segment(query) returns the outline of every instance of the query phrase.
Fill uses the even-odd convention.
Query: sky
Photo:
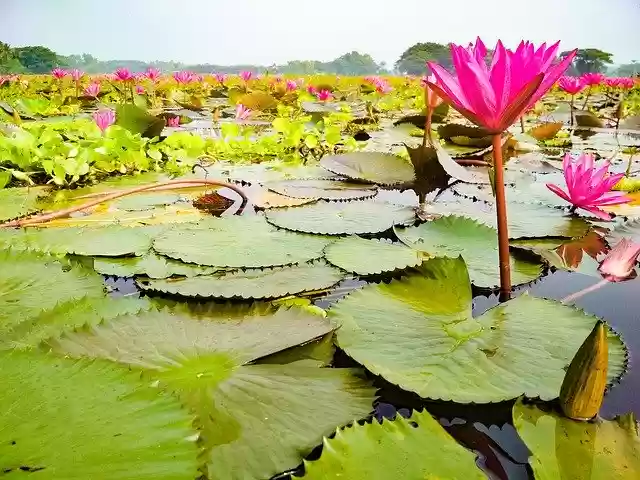
[[[522,38],[538,43],[561,40],[561,50],[594,47],[613,53],[616,65],[640,59],[640,0],[632,0],[402,0],[231,0],[0,0],[0,40],[13,46],[44,45],[61,54],[89,53],[100,59],[171,60],[188,63],[277,65],[293,59],[328,61],[353,50],[372,55],[376,61],[392,65],[406,48],[417,42],[467,43],[479,35],[488,45],[500,38],[508,46],[515,47]]]

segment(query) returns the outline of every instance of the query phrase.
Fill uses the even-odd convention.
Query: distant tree
[[[369,54],[362,54],[356,51],[352,51],[341,56],[330,62],[324,66],[324,70],[333,73],[341,75],[361,75],[374,74],[380,72],[380,67]]]
[[[14,48],[15,55],[20,62],[29,73],[47,73],[57,66],[66,66],[65,57],[60,56],[53,51],[46,47],[40,46],[27,46],[27,47]]]
[[[630,64],[623,64],[618,67],[615,72],[615,75],[623,77],[628,77],[638,75],[640,75],[640,64],[637,60],[633,60]]]
[[[24,67],[23,66],[15,55],[15,51],[6,43],[0,42],[0,74],[13,73],[20,73],[24,71]]]
[[[426,61],[436,61],[446,67],[451,66],[450,51],[448,46],[438,43],[428,42],[426,43],[418,43],[408,48],[401,56],[395,65],[396,69],[402,73],[414,75],[421,75],[427,73]]]
[[[596,72],[605,72],[608,65],[612,64],[612,60],[613,54],[594,48],[588,48],[584,49],[578,49],[577,53],[573,61],[572,67],[568,73],[576,75],[581,75],[585,73]],[[570,51],[566,51],[561,54],[562,57],[566,56]]]

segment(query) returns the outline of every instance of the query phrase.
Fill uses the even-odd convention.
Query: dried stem
[[[520,118],[520,121],[521,133],[523,133],[524,135],[525,131],[524,115],[524,113]]]
[[[590,85],[587,91],[587,94],[584,103],[582,107],[582,110],[586,110],[588,102],[589,99],[591,94],[592,86]]]
[[[20,219],[4,223],[0,223],[0,228],[5,227],[20,227],[32,225],[38,225],[56,219],[65,217],[79,211],[85,210],[99,204],[139,192],[154,190],[158,190],[169,185],[175,186],[198,185],[212,185],[226,187],[236,192],[242,199],[242,203],[237,213],[241,213],[248,202],[247,196],[240,188],[233,184],[216,180],[198,179],[192,180],[176,180],[161,182],[144,186],[136,187],[129,190],[112,193],[105,196],[99,199],[90,201],[81,205],[76,206],[41,215],[35,216],[25,219]]]
[[[497,216],[499,259],[500,281],[500,291],[503,297],[508,298],[511,290],[509,243],[507,216],[506,199],[504,185],[504,169],[503,164],[501,134],[494,134],[492,140],[495,177],[495,189]]]

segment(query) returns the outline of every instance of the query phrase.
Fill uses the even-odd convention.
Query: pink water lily
[[[173,73],[173,77],[176,82],[180,84],[188,84],[193,82],[196,81],[196,76],[193,72],[187,71],[179,71]]]
[[[605,279],[611,282],[618,282],[633,278],[637,275],[635,268],[637,262],[640,255],[640,245],[627,238],[622,238],[609,252],[603,261],[599,264],[598,271]]]
[[[91,83],[84,89],[84,95],[90,97],[97,97],[101,90],[101,86],[100,82],[96,81],[95,81]]]
[[[227,75],[222,73],[217,73],[214,75],[216,79],[220,84],[224,84],[227,78]]]
[[[306,89],[308,93],[313,94],[311,95],[316,95],[318,91],[316,87],[312,85],[308,85]]]
[[[331,99],[332,97],[332,93],[328,90],[321,90],[316,93],[316,98],[320,101],[327,101]]]
[[[115,73],[114,71],[115,80],[119,81],[128,82],[132,81],[136,78],[135,77],[131,71],[127,68],[122,67],[117,69],[116,69]]]
[[[563,159],[563,168],[567,191],[554,184],[545,184],[549,189],[557,195],[573,205],[574,209],[579,208],[587,211],[599,218],[610,221],[611,215],[598,207],[628,203],[632,200],[623,192],[611,191],[612,187],[616,185],[625,174],[610,174],[608,170],[610,165],[608,161],[604,161],[600,166],[595,164],[594,155],[582,153],[574,157],[568,152]]]
[[[243,71],[239,73],[241,78],[244,82],[247,82],[253,78],[253,73],[250,71]]]
[[[103,133],[110,125],[114,124],[116,119],[114,111],[109,109],[105,109],[97,111],[93,114],[93,119],[98,127]]]
[[[559,45],[559,41],[548,48],[544,43],[538,48],[528,42],[521,42],[515,51],[505,48],[500,40],[497,44],[489,67],[486,62],[487,50],[479,37],[474,46],[466,47],[451,44],[452,59],[456,74],[452,75],[442,66],[434,62],[427,62],[437,81],[427,83],[441,98],[452,106],[473,123],[486,129],[491,133],[500,133],[504,131],[547,92],[569,66],[577,51],[572,52],[559,62],[555,62]]]
[[[84,76],[84,72],[78,69],[74,69],[69,72],[69,73],[73,81],[77,82]]]
[[[586,73],[581,76],[582,81],[584,85],[589,86],[596,86],[601,84],[605,78],[604,74],[596,72]]]
[[[180,117],[178,116],[172,116],[174,117],[169,117],[166,119],[166,123],[168,127],[179,127],[180,123]]]
[[[287,80],[286,83],[286,90],[289,91],[294,91],[298,88],[298,84],[293,80]]]
[[[236,105],[236,111],[235,116],[236,120],[240,120],[241,121],[246,120],[252,115],[252,111],[241,104]]]
[[[144,87],[140,85],[136,85],[135,88],[135,90],[136,94],[140,95],[145,93],[145,91]]]
[[[156,82],[160,79],[161,75],[161,71],[159,69],[152,67],[150,67],[145,70],[144,76],[150,80],[155,83]]]
[[[575,95],[584,89],[585,85],[580,77],[562,76],[558,81],[558,87],[565,92],[571,95]]]
[[[65,77],[69,73],[65,70],[60,68],[54,68],[51,73],[53,77],[59,80]]]
[[[421,83],[425,90],[425,105],[429,108],[433,109],[440,105],[443,101],[428,85],[436,82],[435,75],[431,75],[424,78]]]

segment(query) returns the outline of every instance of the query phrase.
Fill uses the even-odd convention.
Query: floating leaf
[[[357,423],[347,428],[337,430],[334,438],[325,438],[320,459],[313,461],[305,461],[305,473],[302,478],[312,480],[347,479],[351,480],[426,479],[485,479],[486,477],[475,464],[476,455],[458,444],[427,411],[414,412],[407,420],[398,414],[394,420],[383,420],[381,424],[374,420],[361,425]]]
[[[277,208],[302,205],[315,202],[317,200],[313,198],[293,198],[273,192],[265,188],[252,186],[252,188],[247,192],[251,204],[255,207],[259,209]]]
[[[422,262],[423,255],[412,249],[398,243],[393,243],[383,239],[365,239],[355,236],[342,238],[331,244],[325,250],[325,257],[330,263],[347,271],[356,273],[360,275],[372,275],[418,265]]]
[[[563,127],[564,126],[563,122],[548,122],[536,126],[529,130],[528,133],[529,135],[539,141],[548,140],[554,138]]]
[[[444,139],[450,139],[453,137],[464,137],[476,139],[485,139],[485,146],[491,145],[491,134],[486,130],[479,127],[463,125],[464,124],[450,123],[448,124],[440,125],[437,130],[439,138]]]
[[[266,111],[275,109],[279,103],[274,97],[267,93],[259,91],[249,93],[245,94],[238,97],[235,102],[236,104],[240,104],[251,110],[260,111]]]
[[[88,479],[116,479],[191,480],[197,476],[198,452],[190,426],[192,419],[176,400],[140,383],[137,374],[106,362],[83,362],[24,352],[0,352],[0,381],[3,387],[0,396],[0,470],[7,479],[31,476],[47,479],[83,480]]]
[[[42,193],[42,189],[32,188],[2,188],[0,191],[0,222],[17,218],[37,212],[39,210],[38,203],[38,198]]]
[[[147,111],[133,104],[118,104],[116,107],[116,120],[115,124],[124,128],[134,134],[141,134],[143,137],[152,138],[160,135],[166,124],[166,120],[161,116],[157,117],[148,113]]]
[[[446,216],[412,227],[405,228],[397,227],[394,230],[399,239],[408,246],[432,256],[445,256],[455,258],[461,255],[464,259],[467,266],[472,283],[479,287],[494,288],[500,284],[499,261],[497,237],[497,231],[493,228],[464,217],[454,216]],[[543,267],[541,263],[518,258],[511,254],[510,259],[512,284],[517,285],[533,281],[541,275]]]
[[[390,185],[406,183],[414,180],[414,171],[411,164],[401,157],[391,154],[375,152],[356,152],[344,154],[324,156],[320,161],[320,165],[333,173],[357,180],[384,185]]]
[[[593,422],[580,422],[569,419],[554,412],[546,412],[532,405],[525,405],[519,400],[513,407],[514,425],[531,452],[530,463],[536,479],[581,479],[634,480],[640,477],[640,440],[637,423],[632,413],[612,420],[597,419]]]
[[[285,265],[303,262],[321,257],[325,246],[329,243],[329,239],[315,236],[303,235],[277,229],[267,223],[261,215],[251,218],[236,216],[211,219],[198,225],[188,225],[178,226],[161,234],[154,239],[153,248],[160,254],[186,262],[210,266],[247,268]]]
[[[334,200],[347,200],[368,198],[376,195],[377,189],[367,185],[357,184],[339,181],[323,180],[287,180],[278,182],[272,182],[265,184],[267,188],[282,195],[295,198],[304,198]]]
[[[337,331],[337,343],[346,353],[373,373],[402,388],[416,393],[422,397],[466,403],[483,403],[503,401],[523,395],[550,400],[558,396],[567,366],[598,320],[572,307],[554,301],[537,298],[525,294],[489,310],[477,318],[472,318],[472,295],[467,271],[463,259],[435,258],[424,263],[418,272],[388,284],[370,285],[351,293],[329,310],[329,317],[340,327]],[[618,337],[609,333],[609,379],[615,379],[625,370],[625,347]]]
[[[617,227],[608,234],[606,238],[608,244],[612,247],[622,239],[626,238],[636,243],[640,244],[640,219],[633,219],[635,220],[630,220]]]
[[[305,101],[300,104],[301,108],[308,113],[334,113],[340,111],[340,105],[336,103],[330,102],[319,102]]]
[[[148,193],[146,194],[141,194],[128,196],[118,201],[115,205],[119,210],[138,211],[149,210],[155,207],[170,205],[176,203],[180,200],[180,196],[178,194],[168,193]]]
[[[180,278],[161,280],[138,281],[138,284],[144,289],[190,297],[262,299],[267,298],[274,298],[328,288],[339,282],[343,277],[340,271],[321,262],[265,269],[249,269],[241,271],[204,275],[188,278]]]
[[[217,269],[213,267],[209,267],[185,263],[158,255],[152,252],[150,252],[145,255],[140,257],[120,257],[116,258],[100,257],[95,258],[93,265],[95,270],[104,275],[110,275],[120,277],[131,277],[139,275],[143,275],[150,278],[159,279],[167,278],[175,275],[190,277],[194,276],[214,273]]]
[[[320,201],[316,204],[267,211],[266,217],[269,222],[279,227],[302,232],[333,235],[348,234],[379,233],[389,229],[394,225],[412,223],[415,219],[415,214],[413,208],[381,202],[377,203],[364,201],[357,201],[342,203]]]
[[[595,114],[589,111],[578,110],[574,112],[575,123],[577,127],[600,128],[604,127],[604,121],[596,116]]]

